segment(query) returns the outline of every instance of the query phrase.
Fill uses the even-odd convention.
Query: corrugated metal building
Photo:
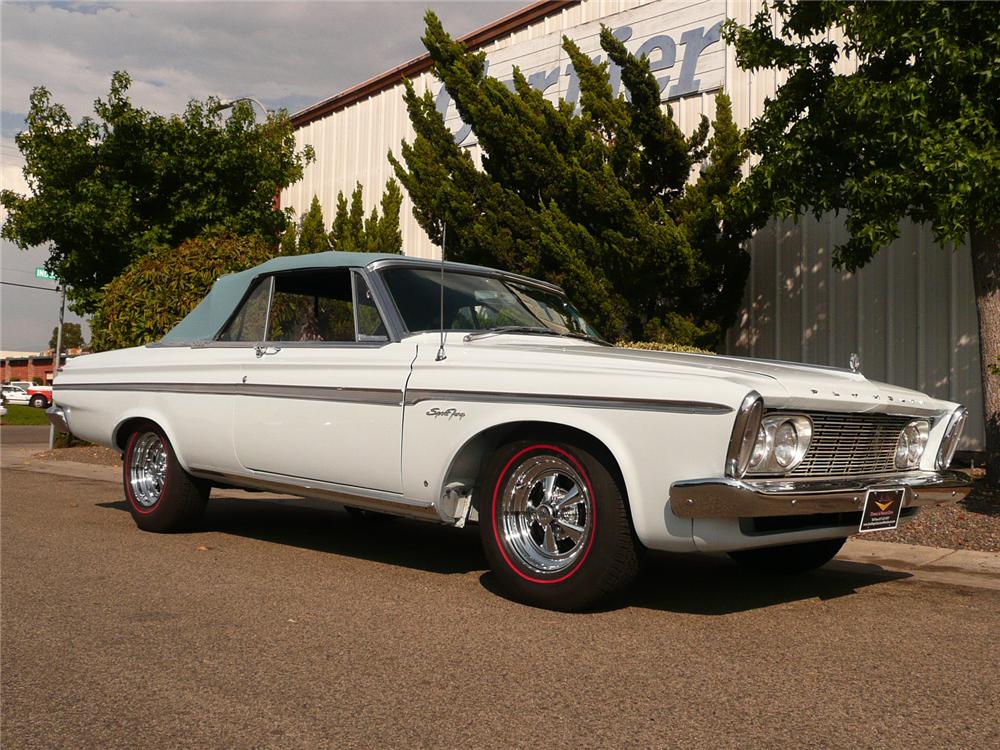
[[[843,221],[831,215],[820,220],[775,221],[751,241],[752,268],[739,321],[726,338],[728,353],[845,366],[852,351],[860,354],[866,376],[915,388],[968,405],[972,413],[963,448],[982,449],[983,425],[976,314],[969,248],[938,247],[927,227],[905,225],[901,238],[855,276],[839,272],[830,264],[830,249],[845,238]],[[760,0],[559,0],[536,3],[463,37],[470,46],[487,51],[490,76],[506,79],[516,64],[547,97],[574,100],[579,90],[560,43],[563,34],[573,38],[585,53],[601,55],[597,36],[602,23],[612,28],[632,52],[646,52],[681,128],[691,132],[702,114],[714,116],[714,95],[723,89],[732,97],[737,124],[746,128],[781,81],[773,72],[749,74],[736,67],[734,53],[719,37],[719,27],[727,17],[747,24],[760,7]],[[298,146],[313,145],[318,160],[307,168],[303,180],[281,193],[282,204],[304,213],[315,194],[328,218],[333,216],[338,191],[349,194],[357,181],[365,187],[366,210],[373,206],[392,171],[385,154],[414,137],[402,98],[403,78],[413,81],[419,93],[430,89],[460,143],[478,155],[474,136],[461,122],[440,82],[429,73],[430,62],[424,55],[293,115]],[[401,212],[404,253],[421,257],[438,257],[438,251],[416,223],[407,198]]]

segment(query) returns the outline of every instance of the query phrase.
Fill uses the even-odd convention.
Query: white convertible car
[[[477,521],[488,562],[506,593],[522,601],[558,609],[583,609],[625,586],[636,572],[641,549],[727,552],[740,563],[791,573],[829,562],[852,532],[893,528],[925,505],[958,501],[970,491],[965,476],[947,471],[967,414],[961,406],[867,379],[855,371],[760,360],[615,348],[600,340],[556,285],[489,269],[398,256],[330,253],[273,259],[254,269],[220,278],[200,305],[156,344],[73,359],[59,372],[50,416],[58,428],[122,451],[124,491],[138,527],[158,533],[189,528],[199,519],[212,486],[264,489],[460,527]]]

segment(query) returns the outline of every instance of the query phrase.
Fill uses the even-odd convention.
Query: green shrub
[[[247,269],[260,264],[276,254],[276,248],[255,237],[215,236],[202,236],[183,243],[175,248],[164,248],[140,257],[104,288],[102,300],[91,322],[93,351],[101,351],[142,345],[159,339],[183,318],[203,299],[219,276]]]
[[[634,349],[663,351],[685,353],[705,354],[714,355],[714,352],[696,347],[678,344],[655,342],[633,342],[621,340],[615,343],[615,347]]]

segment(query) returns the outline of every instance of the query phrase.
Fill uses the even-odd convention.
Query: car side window
[[[355,307],[357,315],[357,332],[359,341],[387,341],[388,337],[385,325],[379,312],[368,284],[360,273],[354,273],[354,279]]]
[[[355,342],[355,325],[351,278],[349,269],[312,270],[275,275],[275,285],[271,308],[268,341],[283,342]]]
[[[218,336],[216,340],[230,342],[260,342],[264,338],[271,282],[271,276],[257,279],[251,292],[245,299],[241,307]]]

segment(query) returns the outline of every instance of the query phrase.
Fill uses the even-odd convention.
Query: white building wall
[[[860,354],[866,376],[907,386],[966,404],[972,413],[962,448],[982,448],[983,429],[977,329],[969,247],[943,248],[933,241],[929,228],[905,224],[901,237],[855,276],[835,270],[830,261],[831,248],[846,238],[843,221],[831,215],[820,220],[774,221],[751,241],[752,268],[738,322],[730,331],[723,346],[728,353],[845,366],[852,351]],[[349,195],[357,181],[364,186],[366,211],[375,206],[392,171],[385,154],[398,154],[400,142],[414,137],[402,98],[403,85],[397,85],[300,128],[295,135],[298,148],[311,144],[318,156],[301,181],[282,192],[282,205],[304,213],[314,195],[318,196],[328,221],[333,219],[338,191]],[[676,77],[682,58],[681,31],[700,24],[707,28],[724,15],[746,24],[761,5],[760,0],[586,0],[486,45],[491,75],[506,76],[514,59],[527,75],[534,70],[527,61],[556,59],[559,36],[567,32],[589,53],[588,43],[602,22],[615,29],[627,24],[635,31],[629,49],[653,33],[668,33],[678,41],[677,64],[669,72]],[[678,124],[689,133],[698,123],[700,115],[714,116],[714,95],[722,85],[733,100],[735,120],[743,129],[762,112],[765,97],[773,95],[781,81],[773,71],[750,74],[736,67],[734,51],[720,42],[706,49],[698,61],[699,92],[671,102]],[[438,258],[438,248],[431,243],[412,216],[412,204],[405,194],[400,216],[404,253],[419,257]],[[441,84],[427,72],[413,79],[417,92],[438,91]],[[563,75],[547,95],[565,95],[566,79]],[[459,125],[452,107],[446,118],[456,131]],[[478,157],[478,147],[470,139],[465,145]]]

